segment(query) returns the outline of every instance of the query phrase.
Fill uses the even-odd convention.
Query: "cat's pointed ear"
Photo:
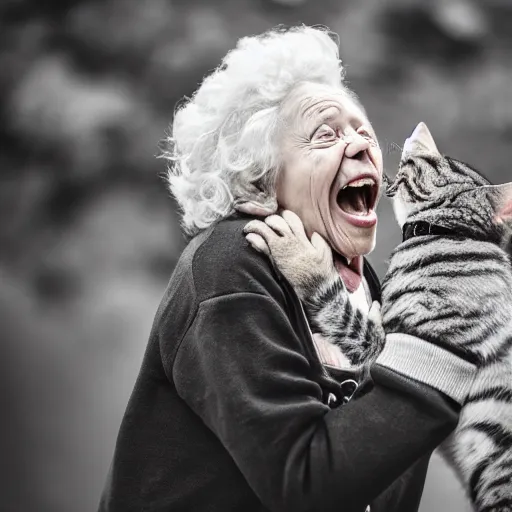
[[[420,122],[415,129],[409,138],[407,138],[404,144],[403,151],[408,152],[414,149],[419,147],[427,150],[429,153],[440,154],[433,137],[427,126],[424,122]]]
[[[495,205],[495,219],[497,223],[512,223],[512,182],[500,185],[493,185],[485,188],[490,189],[493,197],[493,201]]]

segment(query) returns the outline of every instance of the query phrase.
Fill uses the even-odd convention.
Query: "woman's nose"
[[[347,145],[345,149],[345,156],[349,158],[356,159],[363,159],[368,156],[367,153],[370,146],[370,142],[366,138],[359,134],[355,133],[348,136],[346,138]]]

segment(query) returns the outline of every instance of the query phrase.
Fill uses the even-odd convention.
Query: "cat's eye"
[[[312,140],[322,142],[328,141],[332,141],[336,139],[338,135],[336,131],[330,126],[326,124],[322,124],[313,134]]]

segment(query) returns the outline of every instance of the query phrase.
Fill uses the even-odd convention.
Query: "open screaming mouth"
[[[355,180],[340,189],[337,195],[337,203],[341,210],[351,215],[362,216],[367,216],[374,208],[377,200],[378,190],[375,179],[368,177]]]

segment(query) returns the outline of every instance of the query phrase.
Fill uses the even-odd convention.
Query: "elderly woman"
[[[172,137],[170,188],[183,212],[183,227],[193,237],[181,256],[156,315],[142,367],[121,426],[108,481],[101,500],[100,511],[191,511],[195,512],[318,511],[417,511],[430,454],[457,424],[459,407],[439,390],[421,383],[425,374],[424,357],[400,354],[398,349],[372,366],[371,378],[348,403],[352,373],[327,363],[324,352],[314,343],[301,304],[289,283],[278,275],[265,255],[252,249],[243,232],[250,217],[235,212],[238,204],[257,214],[284,208],[300,216],[309,237],[323,237],[333,250],[338,270],[354,300],[366,305],[379,298],[379,283],[363,257],[374,248],[376,224],[375,206],[382,177],[382,157],[372,126],[356,97],[344,83],[337,45],[325,30],[299,27],[242,39],[213,74],[206,78],[192,98],[181,105],[175,116]],[[408,378],[399,373],[404,356],[408,358]],[[447,383],[454,376],[449,364],[442,369]],[[351,184],[359,186],[339,196],[338,191]]]

